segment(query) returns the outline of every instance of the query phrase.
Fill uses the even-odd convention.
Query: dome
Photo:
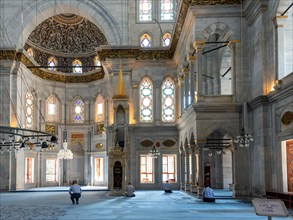
[[[95,48],[101,45],[107,45],[107,39],[99,28],[94,24],[88,20],[80,16],[73,14],[60,14],[49,18],[37,26],[29,36],[27,43],[31,47],[56,56],[83,56],[95,53]]]

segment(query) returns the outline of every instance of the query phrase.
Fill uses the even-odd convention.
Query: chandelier
[[[243,127],[241,130],[241,134],[236,136],[236,139],[233,141],[239,145],[239,147],[244,148],[244,147],[247,148],[249,147],[249,142],[253,142],[253,138],[251,134],[247,133],[245,133],[245,129]]]
[[[60,150],[57,155],[57,158],[60,159],[73,159],[73,154],[71,150],[69,149],[68,148],[68,144],[65,140],[63,143],[63,149],[60,149]]]
[[[160,153],[154,145],[153,148],[149,151],[148,155],[153,158],[157,158],[160,154]]]
[[[2,136],[0,143],[0,153],[4,153],[5,148],[7,152],[11,152],[13,150],[17,151],[22,150],[34,150],[38,151],[45,150],[50,150],[54,149],[56,144],[58,140],[57,137],[49,133],[44,132],[30,129],[18,128],[7,126],[0,126],[0,133]]]

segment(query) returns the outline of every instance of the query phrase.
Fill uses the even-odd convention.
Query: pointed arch
[[[103,94],[98,94],[97,98],[96,96],[95,109],[95,121],[97,122],[101,122],[105,120],[105,101],[103,96],[101,95]]]
[[[58,62],[56,58],[53,56],[52,56],[48,58],[48,67],[49,65],[48,69],[52,71],[56,71],[57,70],[55,66],[57,66]]]
[[[150,77],[146,76],[144,77],[143,77],[140,83],[139,89],[140,95],[139,93],[140,101],[140,107],[139,105],[140,111],[140,121],[143,122],[149,122],[153,121],[153,84]]]
[[[33,47],[32,49],[31,47],[27,49],[27,53],[29,56],[30,57],[34,59],[34,52]]]
[[[72,63],[73,69],[73,73],[82,73],[83,72],[82,67],[82,63],[79,59],[75,59]]]
[[[151,47],[152,42],[150,34],[146,33],[143,33],[140,38],[140,43],[141,47]]]
[[[36,122],[35,124],[36,117],[36,113],[37,105],[36,107],[37,100],[35,91],[31,90],[29,90],[25,95],[25,110],[24,108],[25,116],[25,127],[29,129],[34,129]]]
[[[161,99],[162,107],[161,105],[162,113],[162,121],[165,122],[174,122],[175,120],[175,83],[173,79],[169,76],[167,76],[164,80],[162,84],[161,91],[162,95],[161,96],[162,101]]]
[[[84,102],[81,97],[76,97],[73,101],[71,105],[71,121],[74,123],[83,123],[85,119],[85,107]]]
[[[60,102],[58,98],[55,94],[51,93],[47,98],[45,104],[45,115],[46,121],[51,122],[58,122],[59,120],[59,116]]]
[[[164,34],[162,40],[163,38],[162,45],[163,47],[167,47],[170,46],[171,42],[171,34],[168,32]]]

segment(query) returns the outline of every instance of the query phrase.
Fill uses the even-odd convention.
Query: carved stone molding
[[[60,82],[67,83],[85,83],[103,79],[105,74],[103,70],[98,71],[91,74],[79,76],[77,75],[59,74],[55,74],[51,72],[46,72],[45,70],[38,68],[30,68],[31,72],[35,75],[43,79]],[[35,66],[23,53],[10,50],[11,51],[0,51],[0,60],[11,60],[18,61],[22,62],[25,66],[33,67]]]

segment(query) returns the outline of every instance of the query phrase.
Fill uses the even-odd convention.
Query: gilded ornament
[[[45,127],[45,132],[48,133],[52,134],[56,134],[56,126],[54,125],[46,124]]]

